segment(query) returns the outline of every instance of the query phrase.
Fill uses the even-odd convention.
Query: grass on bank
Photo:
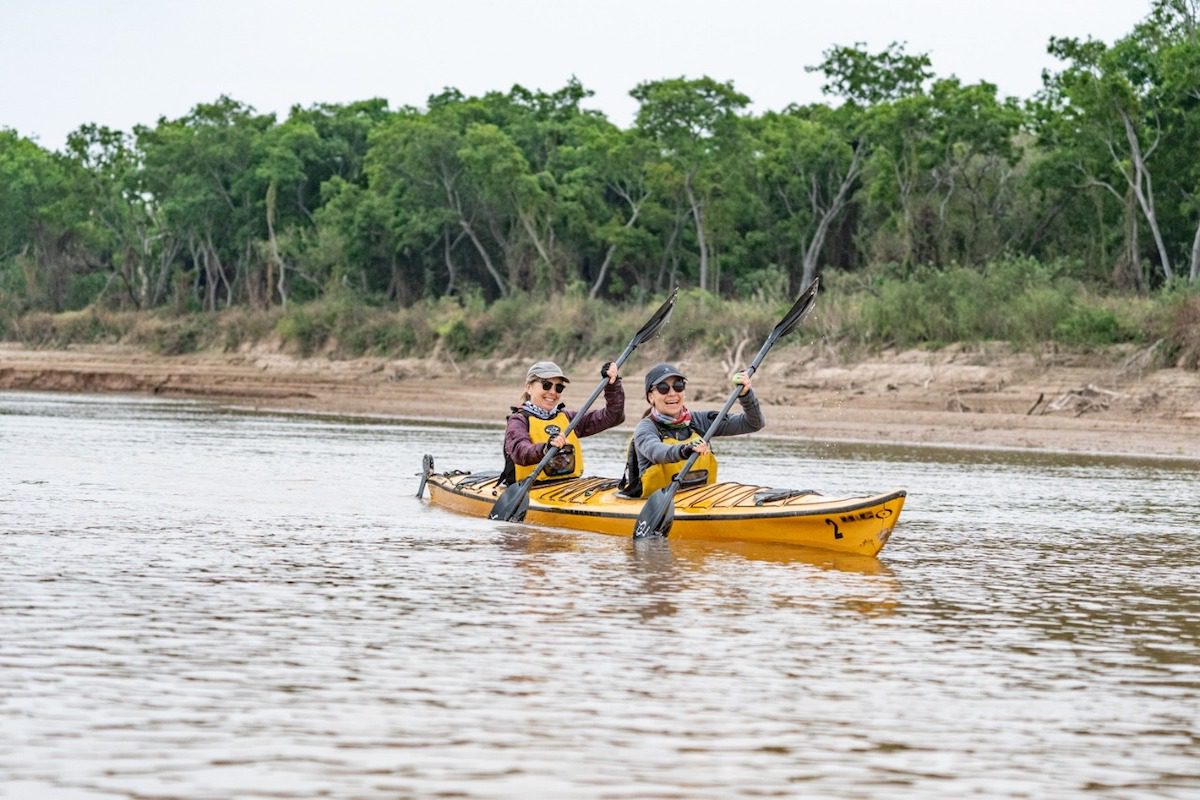
[[[0,338],[29,346],[60,348],[74,344],[115,343],[137,346],[165,355],[267,346],[301,355],[410,357],[445,356],[454,359],[551,356],[566,361],[618,353],[653,306],[626,306],[590,299],[578,292],[546,297],[510,297],[487,305],[478,295],[425,301],[407,308],[382,308],[343,292],[306,304],[260,311],[238,308],[215,313],[122,312],[95,308],[57,314],[0,312]],[[822,340],[865,349],[918,347],[1001,340],[1020,350],[1051,342],[1069,349],[1090,350],[1118,344],[1154,346],[1158,364],[1200,368],[1200,292],[1181,284],[1150,296],[1098,294],[1053,265],[1016,260],[994,263],[984,270],[962,268],[905,270],[882,268],[867,272],[826,274],[816,311],[793,337],[796,341]],[[747,360],[790,304],[789,298],[760,291],[750,299],[726,300],[695,289],[684,290],[656,348],[672,357],[703,351],[733,363]]]

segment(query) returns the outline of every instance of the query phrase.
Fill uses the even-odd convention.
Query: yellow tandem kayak
[[[678,490],[670,539],[785,543],[875,557],[888,541],[897,522],[907,493],[899,488],[878,495],[829,498],[812,491],[779,489],[731,482],[725,482]],[[631,536],[644,500],[621,497],[614,479],[587,477],[537,485],[529,491],[529,505],[525,523],[625,536]],[[497,474],[454,471],[426,474],[433,504],[472,516],[487,517],[504,488]]]

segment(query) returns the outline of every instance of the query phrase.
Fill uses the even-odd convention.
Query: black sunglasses
[[[678,393],[683,393],[687,385],[686,379],[678,378],[671,382],[663,381],[655,384],[653,388],[657,390],[661,395],[667,395],[672,388]]]
[[[566,384],[562,383],[556,383],[546,380],[542,380],[541,384],[543,391],[549,391],[553,387],[555,392],[560,394],[566,389]]]

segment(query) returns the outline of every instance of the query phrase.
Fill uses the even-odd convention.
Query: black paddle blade
[[[674,288],[668,298],[634,336],[631,345],[637,346],[651,338],[665,322],[669,316],[677,299],[678,288]]]
[[[432,455],[427,454],[422,457],[422,470],[420,483],[415,496],[419,499],[423,497],[423,492],[428,479],[434,468],[434,463]]]
[[[674,488],[678,484],[672,483],[667,487],[652,494],[646,501],[635,525],[633,539],[639,539],[649,537],[666,537],[669,533],[674,518]]]
[[[815,304],[819,282],[819,278],[814,278],[807,288],[801,293],[792,307],[785,316],[776,326],[771,335],[772,339],[778,339],[790,333],[811,311]]]
[[[494,505],[489,515],[489,519],[513,522],[523,522],[529,506],[529,496],[528,489],[522,481],[508,486]]]

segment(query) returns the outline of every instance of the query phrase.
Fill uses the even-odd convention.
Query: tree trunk
[[[663,279],[667,272],[667,267],[672,261],[675,243],[681,230],[682,224],[682,215],[677,215],[675,219],[673,228],[663,251],[663,257],[661,261],[658,273],[656,277],[654,287],[656,291],[662,291],[663,287]],[[674,284],[674,269],[671,270],[672,284]]]
[[[488,273],[496,284],[501,297],[508,297],[508,289],[503,278],[493,263],[488,253],[476,234],[471,223],[463,212],[461,200],[453,187],[453,179],[443,173],[442,180],[442,185],[446,195],[448,206],[458,215],[460,228],[471,240],[482,260]]]
[[[894,171],[900,196],[901,210],[902,240],[904,251],[904,264],[911,266],[914,260],[915,246],[915,237],[914,233],[915,221],[911,206],[910,194],[912,185],[902,169],[902,161],[898,159]]]
[[[1139,138],[1128,115],[1123,109],[1120,113],[1124,126],[1127,140],[1130,146],[1130,155],[1134,170],[1133,176],[1126,175],[1132,186],[1143,214],[1150,228],[1158,250],[1165,279],[1170,280],[1173,276],[1170,260],[1157,220],[1154,204],[1151,176],[1145,165],[1146,156],[1142,155]]]
[[[1139,293],[1145,291],[1146,277],[1143,273],[1140,252],[1139,220],[1138,209],[1132,186],[1127,189],[1124,203],[1125,251],[1118,259],[1114,267],[1112,279],[1115,286],[1122,289],[1130,289]]]
[[[607,249],[605,256],[598,275],[589,292],[589,298],[595,300],[603,284],[610,265],[615,254],[616,244],[611,244]],[[640,205],[636,204],[633,207],[633,212],[628,220],[624,223],[623,228],[628,229],[634,225],[640,213]]]
[[[807,287],[816,275],[817,261],[823,249],[829,228],[835,219],[839,216],[846,206],[850,189],[860,174],[862,163],[862,151],[860,146],[855,148],[852,159],[833,199],[820,215],[818,224],[804,254],[801,287]],[[814,176],[814,185],[812,197],[814,211],[820,211]]]
[[[1196,283],[1200,276],[1200,225],[1198,223],[1192,246],[1189,276],[1189,282]]]
[[[267,290],[265,299],[268,309],[271,304],[273,295],[278,292],[281,305],[287,307],[286,269],[280,254],[274,223],[276,215],[276,201],[277,193],[276,184],[273,180],[268,187],[266,198],[266,220],[268,231],[268,241],[270,253],[267,266]]]
[[[536,250],[548,268],[553,272],[553,264],[547,249],[538,235],[531,219],[527,213],[517,207],[517,215],[520,222],[526,233],[530,238]],[[514,198],[513,202],[515,207],[516,202]]]
[[[454,291],[457,278],[457,271],[452,256],[452,249],[466,232],[460,232],[452,243],[450,239],[449,230],[446,230],[443,235],[444,253],[444,261],[448,271],[448,277],[447,284],[444,291],[444,295],[449,295]]]
[[[157,273],[152,293],[147,304],[148,307],[155,307],[165,300],[172,267],[176,257],[184,245],[181,240],[171,237],[169,246],[163,248],[159,255],[156,265]],[[146,253],[150,252],[147,248]]]
[[[216,311],[218,281],[224,285],[226,294],[226,305],[228,306],[232,299],[232,289],[225,270],[210,236],[206,237],[204,251],[205,263],[209,278],[209,294],[208,311]]]
[[[703,209],[696,196],[692,184],[693,175],[689,173],[685,179],[685,190],[691,209],[696,231],[700,262],[699,263],[699,285],[702,290],[708,290],[708,245],[705,237]]]
[[[508,297],[508,289],[503,278],[494,265],[489,255],[468,221],[460,218],[460,225],[464,232],[470,239],[484,263],[487,271],[491,276],[496,284],[501,297]]]

